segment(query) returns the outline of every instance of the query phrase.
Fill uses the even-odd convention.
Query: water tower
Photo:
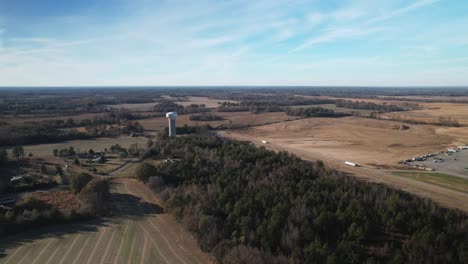
[[[176,135],[176,121],[177,113],[175,112],[169,112],[165,114],[169,121],[169,136],[171,137],[175,137]]]

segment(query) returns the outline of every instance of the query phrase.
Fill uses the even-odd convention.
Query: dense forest
[[[197,236],[202,248],[226,263],[240,263],[245,259],[259,263],[287,263],[291,261],[298,263],[468,263],[467,216],[459,211],[440,208],[432,202],[379,184],[366,183],[327,168],[321,161],[311,163],[283,152],[277,153],[242,142],[227,141],[208,135],[192,135],[160,140],[153,146],[152,156],[162,158],[171,157],[175,159],[155,167],[145,163],[136,175],[160,194],[167,211],[173,214],[191,231]]]
[[[351,116],[348,113],[336,112],[334,110],[322,108],[320,107],[308,107],[306,108],[288,108],[286,112],[286,114],[291,116],[312,117],[336,117]]]

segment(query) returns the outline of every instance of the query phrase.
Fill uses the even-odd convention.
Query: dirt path
[[[249,141],[256,145],[261,146],[276,151],[287,151],[300,157],[306,160],[322,160],[329,166],[336,169],[353,175],[357,177],[366,179],[368,181],[387,184],[391,186],[417,195],[426,198],[430,198],[434,201],[445,207],[456,208],[468,212],[468,194],[459,192],[435,185],[393,175],[390,171],[381,170],[364,167],[353,167],[344,164],[344,161],[318,154],[309,152],[298,147],[294,147],[275,142],[270,142],[267,144],[260,143],[262,139],[232,131],[219,131],[218,135],[226,138],[244,141]]]
[[[153,193],[144,184],[132,179],[120,178],[111,183],[112,203],[112,212],[114,216],[109,218],[48,227],[0,240],[0,263],[20,264],[39,263],[180,263],[184,264],[193,263],[212,263],[211,258],[201,251],[194,238],[171,216],[164,213]]]

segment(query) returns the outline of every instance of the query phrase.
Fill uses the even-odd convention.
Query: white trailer
[[[345,164],[351,166],[357,167],[359,165],[357,164],[352,162],[346,161],[345,160]]]

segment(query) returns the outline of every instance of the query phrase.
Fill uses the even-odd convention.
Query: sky
[[[0,0],[0,86],[70,86],[243,85],[366,86],[468,86],[468,1],[464,0],[311,0],[307,1],[265,0],[193,0],[189,1],[177,0],[154,1],[146,0],[88,0],[70,1],[48,0]]]

